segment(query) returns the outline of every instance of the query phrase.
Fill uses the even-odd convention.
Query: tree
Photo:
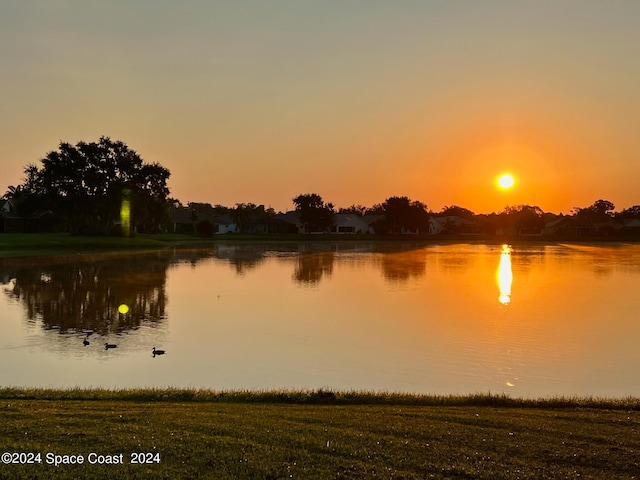
[[[615,207],[613,203],[607,200],[600,199],[595,202],[591,206],[584,208],[575,207],[572,211],[577,221],[584,223],[606,222],[612,218]]]
[[[156,163],[144,163],[141,157],[124,143],[102,136],[98,142],[72,144],[61,142],[57,151],[49,152],[41,161],[41,167],[31,164],[25,168],[25,181],[21,187],[31,195],[38,199],[37,203],[41,210],[50,210],[57,216],[64,219],[70,232],[76,234],[98,234],[110,232],[119,221],[124,226],[128,222],[139,231],[155,231],[160,225],[168,220],[169,203],[167,199],[169,190],[166,184],[170,174],[169,170]]]
[[[508,206],[497,216],[497,224],[505,232],[510,232],[515,235],[540,233],[544,227],[545,222],[543,216],[544,213],[540,207],[520,204],[522,205]]]
[[[364,216],[367,211],[367,208],[361,205],[358,205],[354,204],[349,207],[345,208],[341,208],[338,210],[338,214],[351,214],[356,215],[361,217]]]
[[[446,206],[442,208],[441,212],[436,215],[445,217],[448,216],[455,216],[469,220],[474,220],[475,214],[474,212],[470,210],[460,206],[454,205]]]
[[[426,205],[418,201],[411,201],[407,196],[401,197],[389,197],[382,205],[382,209],[386,218],[381,223],[382,229],[390,233],[423,233],[429,231],[429,215]]]
[[[321,196],[314,193],[312,194],[301,194],[294,198],[293,202],[296,206],[295,210],[300,212],[300,221],[304,227],[306,232],[325,232],[329,230],[333,224],[334,208],[332,203],[325,204]]]
[[[624,210],[618,215],[622,218],[640,218],[640,205],[635,205]]]

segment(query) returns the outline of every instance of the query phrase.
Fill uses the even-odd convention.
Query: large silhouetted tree
[[[429,215],[426,205],[418,201],[412,201],[407,197],[388,197],[382,205],[382,210],[385,216],[380,226],[385,231],[392,233],[425,233],[429,231]]]
[[[116,223],[128,223],[139,231],[154,231],[167,220],[169,190],[166,183],[170,175],[169,170],[156,163],[145,163],[137,153],[121,141],[113,141],[107,137],[101,137],[98,142],[80,142],[75,145],[61,142],[57,151],[49,152],[41,161],[41,166],[30,164],[25,169],[26,179],[21,187],[33,198],[35,197],[40,210],[50,210],[58,217],[64,219],[69,231],[75,234],[103,234],[113,230]]]
[[[580,222],[585,223],[604,222],[613,218],[613,212],[615,208],[614,204],[607,200],[600,199],[590,206],[585,208],[581,208],[577,207],[573,209],[574,217]]]
[[[544,213],[540,207],[520,204],[522,205],[508,206],[497,216],[498,226],[505,232],[517,235],[524,234],[536,234],[541,232],[544,227],[545,221],[543,217]]]
[[[322,232],[330,230],[331,226],[333,225],[334,207],[332,203],[325,203],[320,195],[314,193],[310,194],[300,194],[292,200],[296,207],[296,211],[300,212],[300,221],[304,227],[306,232]]]
[[[436,215],[445,217],[448,216],[455,216],[469,220],[473,220],[475,216],[474,212],[466,208],[460,206],[454,205],[446,206],[442,208],[441,212]]]

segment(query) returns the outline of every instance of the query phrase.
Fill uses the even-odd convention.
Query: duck
[[[114,344],[105,343],[105,350],[116,348],[118,347],[116,346],[118,345]]]
[[[90,343],[88,339],[88,335],[83,341],[83,345],[86,346],[88,346]]]
[[[165,350],[160,350],[153,347],[152,352],[153,356],[155,357],[157,355],[161,355],[165,354]]]

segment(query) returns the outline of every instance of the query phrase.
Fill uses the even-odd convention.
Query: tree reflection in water
[[[41,321],[44,329],[58,328],[62,334],[77,331],[93,331],[100,334],[118,333],[137,328],[143,323],[151,326],[165,318],[166,296],[165,287],[167,269],[171,260],[167,255],[154,255],[116,256],[95,256],[78,260],[52,261],[43,265],[15,266],[9,270],[5,268],[0,277],[14,279],[4,288],[5,293],[25,306],[27,318],[30,322]],[[130,310],[125,314],[119,313],[118,306],[125,304]]]
[[[319,283],[323,276],[331,276],[333,269],[335,253],[332,251],[309,253],[303,253],[298,256],[298,260],[293,275],[293,279],[296,283],[304,285],[315,285]]]
[[[382,258],[381,265],[384,278],[389,281],[396,283],[403,283],[413,279],[420,278],[426,274],[426,255],[424,250],[408,250],[406,251],[387,253]]]

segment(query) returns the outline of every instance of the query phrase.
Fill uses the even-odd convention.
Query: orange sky
[[[640,145],[635,129],[640,122],[640,60],[636,51],[640,41],[640,2],[625,0],[612,3],[589,0],[520,2],[506,1],[399,1],[366,0],[349,2],[199,2],[142,1],[93,3],[56,0],[45,3],[30,0],[0,4],[3,109],[0,115],[0,190],[20,182],[24,165],[37,161],[61,142],[96,141],[102,134],[125,142],[148,162],[157,161],[171,170],[171,195],[184,202],[197,201],[231,205],[248,201],[286,211],[297,194],[316,192],[339,207],[357,203],[369,206],[393,195],[407,195],[437,210],[455,203],[481,213],[501,210],[507,205],[535,203],[546,211],[568,213],[574,206],[586,207],[601,197],[615,203],[617,211],[639,203]],[[508,169],[518,180],[509,193],[496,190],[494,177]]]

